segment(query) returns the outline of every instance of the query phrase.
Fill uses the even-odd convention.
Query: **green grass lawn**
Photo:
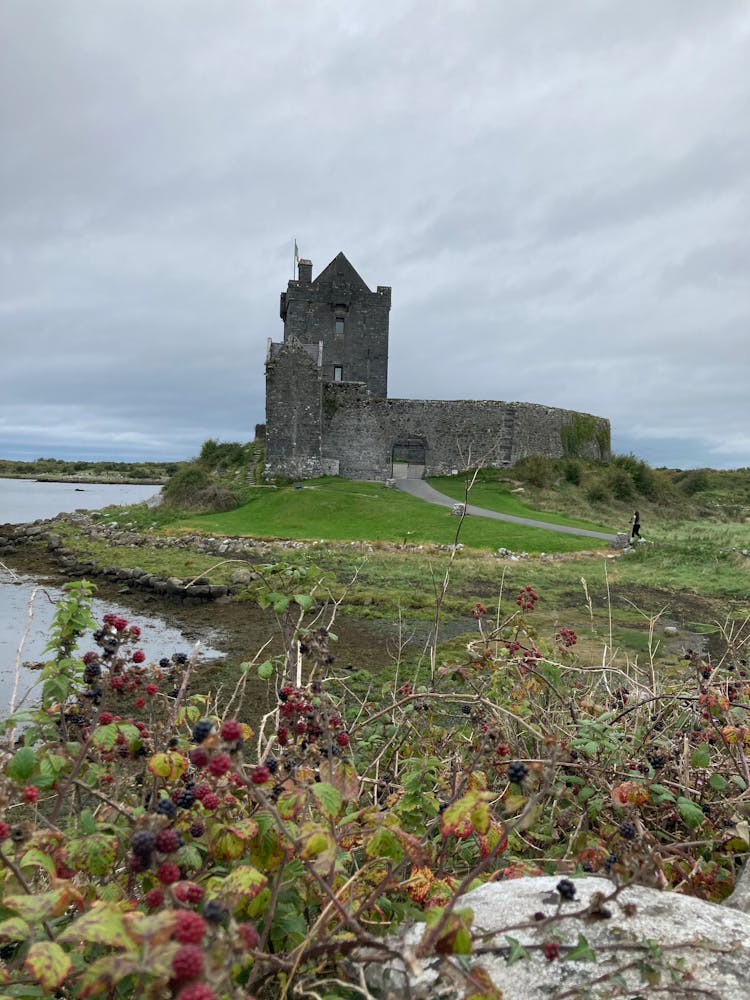
[[[459,522],[449,509],[428,503],[380,484],[351,481],[331,477],[306,481],[304,487],[258,488],[248,503],[232,511],[181,517],[172,522],[172,528],[196,530],[205,533],[310,539],[353,540],[449,544],[454,542]],[[504,547],[516,551],[539,552],[548,551],[567,552],[606,546],[606,542],[481,517],[469,516],[462,526],[460,540],[466,546],[483,549]],[[597,525],[560,516],[552,518],[545,514],[537,516],[562,524],[608,530]],[[534,518],[535,514],[513,498],[512,513]]]
[[[490,510],[515,516],[524,517],[561,525],[612,533],[618,530],[626,530],[627,525],[616,528],[558,513],[532,509],[522,499],[517,492],[512,492],[510,487],[500,482],[485,482],[477,481],[470,490],[469,499],[470,504]],[[434,477],[427,480],[433,488],[456,500],[465,501],[465,480],[460,477]]]

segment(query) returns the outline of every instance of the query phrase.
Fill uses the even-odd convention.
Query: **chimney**
[[[298,280],[300,283],[309,284],[312,280],[312,261],[305,259],[300,259],[298,262]]]

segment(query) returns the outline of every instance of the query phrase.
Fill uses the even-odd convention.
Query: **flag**
[[[294,246],[294,254],[295,262],[298,263],[300,259],[299,255],[298,246],[296,241],[295,239]]]

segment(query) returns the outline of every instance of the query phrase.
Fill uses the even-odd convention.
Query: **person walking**
[[[639,511],[636,509],[630,523],[631,525],[630,540],[632,545],[637,537],[640,539],[640,518]]]

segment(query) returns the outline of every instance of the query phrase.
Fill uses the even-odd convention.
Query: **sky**
[[[391,285],[389,395],[400,398],[525,400],[609,417],[614,449],[662,467],[750,467],[750,3],[738,0],[284,0],[0,0],[0,458],[175,460],[196,456],[204,440],[247,441],[264,417],[264,364],[267,339],[280,340],[279,296],[292,276],[294,240],[317,274],[342,249],[370,287]]]

